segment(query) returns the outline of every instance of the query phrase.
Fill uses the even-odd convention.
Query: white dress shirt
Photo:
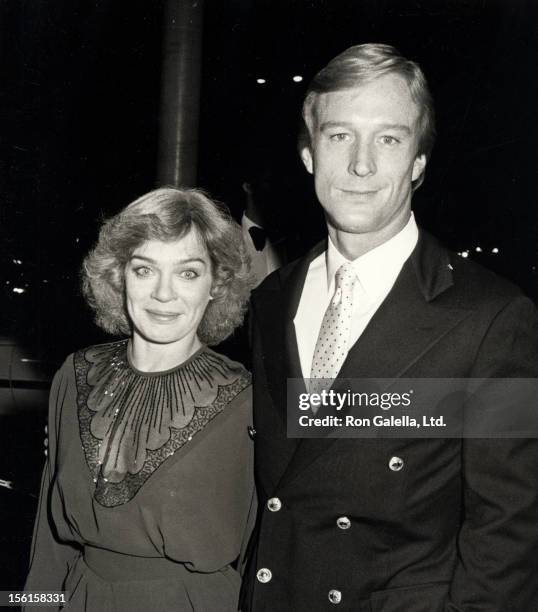
[[[415,247],[418,239],[418,229],[412,212],[409,221],[401,231],[386,242],[356,259],[352,262],[358,279],[355,283],[353,293],[353,312],[348,347],[351,348],[359,338],[373,316],[392,288],[401,269]],[[300,360],[303,377],[309,378],[313,356],[319,332],[325,312],[335,290],[335,274],[339,267],[348,260],[339,252],[329,237],[327,250],[312,261],[309,267],[294,322]]]

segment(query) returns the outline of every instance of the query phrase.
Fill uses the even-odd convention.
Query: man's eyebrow
[[[350,129],[352,128],[352,124],[351,122],[330,120],[323,122],[320,126],[320,131],[323,131],[330,128],[343,127]]]
[[[387,123],[385,124],[381,124],[377,127],[381,130],[387,129],[394,130],[402,131],[408,134],[411,134],[411,130],[409,126],[404,124],[397,124]]]
[[[381,123],[383,124],[374,125],[376,131],[389,129],[396,130],[404,132],[409,135],[412,133],[410,127],[404,124],[388,123]],[[328,129],[341,127],[349,129],[353,129],[353,125],[351,122],[330,120],[322,123],[319,128],[322,132]]]
[[[188,257],[190,258],[179,259],[174,262],[175,265],[189,263],[198,262],[202,264],[207,265],[207,263],[204,259],[196,257]],[[159,264],[156,260],[146,256],[137,254],[136,253],[131,256],[131,260],[134,259],[139,259],[147,262],[153,264]]]

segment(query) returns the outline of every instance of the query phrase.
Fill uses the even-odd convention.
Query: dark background
[[[538,162],[537,79],[538,51],[538,2],[526,0],[205,0],[198,184],[229,205],[239,218],[244,204],[241,182],[265,178],[270,188],[270,221],[301,251],[323,235],[323,221],[310,181],[295,152],[302,97],[310,77],[333,56],[354,43],[383,42],[392,44],[423,66],[436,101],[439,134],[424,184],[413,198],[418,221],[457,251],[470,249],[470,256],[520,284],[529,295],[538,299]],[[0,332],[56,364],[75,349],[101,339],[79,294],[78,270],[83,256],[94,241],[100,221],[156,185],[163,0],[0,0],[0,128],[0,257]],[[20,587],[27,556],[40,464],[43,411],[2,419],[0,475],[22,482],[18,492],[0,491],[0,588]],[[301,83],[292,82],[294,74],[304,77]]]

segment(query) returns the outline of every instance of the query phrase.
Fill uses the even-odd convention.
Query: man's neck
[[[333,227],[329,223],[327,224],[329,236],[333,244],[340,253],[348,260],[352,261],[383,244],[395,236],[405,227],[409,220],[410,214],[398,223],[387,227],[378,232],[356,233],[346,232]]]

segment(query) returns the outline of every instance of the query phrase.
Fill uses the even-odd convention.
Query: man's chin
[[[365,234],[377,231],[378,228],[376,223],[372,219],[361,218],[357,216],[353,218],[335,218],[327,216],[328,225],[334,229],[340,232],[352,234]]]

